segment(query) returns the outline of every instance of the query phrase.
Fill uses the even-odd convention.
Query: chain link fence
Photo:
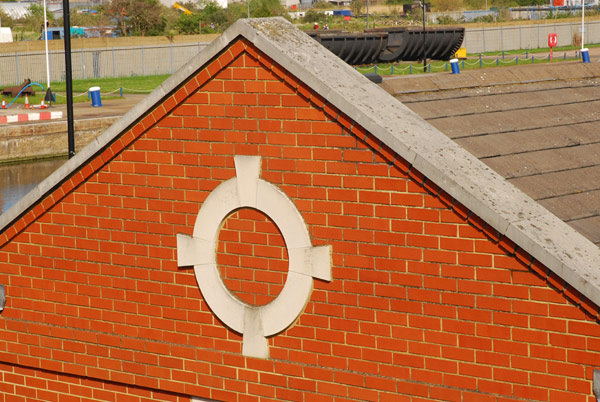
[[[581,22],[565,22],[563,23],[508,26],[502,26],[490,28],[470,28],[466,30],[463,45],[469,53],[496,52],[523,49],[523,50],[548,47],[548,33],[558,33],[558,46],[567,46],[571,45],[580,46],[581,42]],[[584,23],[585,39],[585,44],[600,43],[600,21],[590,21]]]
[[[207,41],[194,43],[130,47],[87,49],[77,49],[72,51],[72,69],[73,79],[83,79],[171,74],[181,67],[208,45]],[[581,36],[581,25],[576,22],[563,23],[473,28],[466,29],[463,45],[469,53],[476,53],[540,48],[547,47],[547,35],[553,32],[558,34],[558,46],[576,45]],[[44,52],[16,53],[0,54],[0,86],[18,85],[28,78],[33,82],[46,83],[46,64]],[[50,82],[65,82],[65,64],[64,51],[49,51]],[[600,21],[585,22],[585,43],[600,43]]]
[[[73,50],[71,57],[73,79],[86,79],[110,77],[120,77],[171,74],[181,67],[209,44],[204,42],[193,43],[149,46]],[[27,78],[33,82],[46,83],[46,63],[45,52],[0,54],[0,85],[5,86],[21,84]],[[66,80],[64,51],[49,51],[49,69],[51,82],[60,82]]]

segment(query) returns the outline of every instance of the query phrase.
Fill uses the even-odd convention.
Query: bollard
[[[567,59],[566,54],[566,52],[564,52],[563,59],[566,60]]]
[[[458,65],[459,61],[458,59],[451,59],[450,62],[452,73],[453,74],[460,74],[459,63]]]
[[[518,65],[519,61],[519,59],[517,55],[516,57],[516,65]]]
[[[534,55],[532,55],[531,58],[532,64],[534,64]]]
[[[428,71],[430,74],[431,70],[431,64],[428,64]]]
[[[480,52],[479,59],[479,67],[482,68],[482,56]]]
[[[412,74],[412,65],[409,65],[409,74]]]
[[[124,88],[120,87],[120,97],[123,97],[123,89]]]
[[[581,52],[583,63],[590,63],[589,50],[590,49],[585,48],[580,50],[582,51]]]
[[[464,58],[462,61],[462,69],[464,69],[465,63]]]
[[[100,91],[100,87],[90,87],[88,93],[91,98],[92,102],[92,107],[101,107],[102,105]]]
[[[502,51],[502,58],[504,61],[505,57],[505,53],[506,52]]]
[[[496,60],[496,65],[499,66],[499,61],[498,56]]]
[[[526,51],[526,60],[529,56],[528,55],[528,51]]]
[[[394,66],[392,63],[391,68],[391,75],[394,75]]]
[[[374,73],[377,74],[377,65],[375,65],[374,68]]]
[[[448,71],[448,62],[446,62],[445,65],[445,71]]]

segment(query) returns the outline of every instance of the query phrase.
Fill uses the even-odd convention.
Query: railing
[[[485,55],[479,54],[478,58],[467,60],[460,60],[459,65],[461,70],[468,69],[492,67],[504,65],[512,65],[533,64],[537,62],[550,62],[550,54],[531,54],[527,51],[520,54],[510,54],[508,58],[503,52],[496,55]],[[359,72],[363,74],[375,73],[382,76],[418,74],[423,73],[425,68],[426,72],[430,72],[451,71],[450,62],[436,61],[425,64],[398,64],[384,65],[360,66],[354,68]],[[555,52],[553,58],[554,61],[563,60],[574,60],[581,59],[581,51],[572,51],[570,52]]]

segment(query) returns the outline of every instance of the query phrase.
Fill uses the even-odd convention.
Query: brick
[[[33,387],[66,387],[90,400],[187,400],[174,393],[237,401],[312,400],[490,400],[507,401],[519,394],[521,398],[583,401],[590,393],[591,370],[600,354],[597,308],[511,242],[504,238],[371,135],[242,38],[214,60],[102,154],[3,234],[5,245],[0,256],[0,282],[8,284],[10,305],[0,322],[0,369],[21,372],[28,366],[44,368],[30,371],[27,384]],[[262,155],[261,177],[278,185],[301,211],[314,245],[332,245],[334,282],[316,281],[309,301],[294,326],[268,339],[272,360],[241,357],[242,336],[221,325],[204,302],[192,271],[176,267],[176,233],[191,234],[198,210],[212,189],[235,175],[232,154]],[[271,222],[255,220],[246,210],[225,222],[219,237],[218,260],[225,283],[239,298],[251,303],[265,303],[282,289],[287,268],[283,239]],[[17,376],[0,370],[1,383],[27,393]],[[62,400],[56,392],[49,398],[38,389],[37,400]],[[173,393],[149,392],[160,386]]]

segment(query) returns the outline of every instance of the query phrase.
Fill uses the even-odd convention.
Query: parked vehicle
[[[116,27],[112,26],[106,27],[71,27],[70,31],[72,38],[79,38],[106,37],[110,37],[119,36]],[[48,40],[64,39],[64,27],[48,27]],[[38,39],[45,39],[45,32],[43,30],[41,37]]]

